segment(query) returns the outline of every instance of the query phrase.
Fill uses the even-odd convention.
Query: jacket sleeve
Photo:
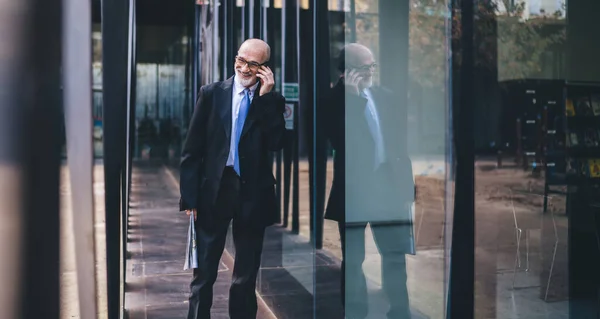
[[[198,188],[205,148],[206,140],[206,125],[207,111],[209,100],[206,96],[205,88],[201,86],[196,105],[183,147],[180,165],[180,211],[192,209],[197,209],[198,198]]]
[[[264,136],[266,137],[266,143],[269,151],[278,151],[282,149],[284,141],[285,129],[285,122],[284,118],[285,106],[285,98],[281,95],[275,92],[271,92],[257,97],[256,105],[262,110],[260,117],[260,126]]]
[[[346,127],[351,128],[356,126],[357,121],[361,120],[364,113],[363,111],[367,101],[366,99],[357,95],[347,94],[342,89],[332,90],[330,95],[321,101],[320,105],[323,109],[323,117],[321,125],[322,131],[327,137],[336,153],[345,153],[346,149],[346,141],[352,141],[352,136],[346,136]]]

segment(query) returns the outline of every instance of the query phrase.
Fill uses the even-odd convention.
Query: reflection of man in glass
[[[327,102],[323,104],[326,116],[326,133],[335,151],[333,183],[325,217],[338,221],[343,253],[342,270],[342,292],[346,318],[366,318],[369,312],[368,305],[369,300],[367,282],[362,268],[365,257],[365,233],[367,224],[369,224],[381,258],[381,282],[390,304],[387,318],[410,318],[405,254],[414,254],[411,211],[410,207],[414,199],[414,187],[411,163],[400,139],[406,138],[401,110],[404,105],[399,105],[393,93],[381,87],[373,87],[372,80],[376,65],[372,54],[368,48],[358,44],[349,44],[341,52],[338,67],[343,74],[332,89]]]

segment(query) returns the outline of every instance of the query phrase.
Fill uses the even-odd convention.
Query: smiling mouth
[[[240,74],[242,76],[247,77],[251,77],[252,75],[251,73],[247,73],[240,71],[242,70],[237,70],[238,74]]]

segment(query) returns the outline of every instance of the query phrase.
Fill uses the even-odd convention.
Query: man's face
[[[254,47],[250,44],[245,44],[239,49],[234,66],[237,76],[241,84],[245,87],[249,87],[253,85],[257,82],[257,74],[261,66],[266,60],[264,49],[261,47]]]
[[[357,71],[362,79],[358,85],[362,88],[368,88],[372,86],[373,82],[373,76],[377,65],[371,52],[365,49],[362,50],[358,49],[354,54],[353,58],[347,59],[348,63],[347,68]]]
[[[362,79],[360,85],[364,88],[368,88],[372,86],[373,82],[373,77],[375,70],[376,65],[373,57],[370,55],[361,59],[361,64],[355,67],[361,75]]]

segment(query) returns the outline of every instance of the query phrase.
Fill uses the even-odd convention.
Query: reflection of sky
[[[565,12],[564,5],[566,2],[566,0],[519,0],[514,3],[524,2],[526,6],[526,15],[537,15],[541,14],[542,9],[546,15],[551,15],[558,11],[562,12],[562,16],[565,17]],[[506,9],[503,1],[499,0],[495,0],[498,5],[499,13],[505,13]]]
[[[541,0],[529,0],[528,6],[529,8],[529,13],[533,15],[537,15],[540,14],[541,8]]]
[[[413,169],[413,176],[426,176],[442,178],[445,176],[447,165],[447,163],[444,156],[411,156],[411,161]]]
[[[534,15],[541,14],[542,9],[544,12],[544,14],[549,15],[553,14],[557,11],[563,12],[562,16],[566,15],[565,14],[564,5],[566,2],[566,0],[528,0],[528,7],[530,14]]]

